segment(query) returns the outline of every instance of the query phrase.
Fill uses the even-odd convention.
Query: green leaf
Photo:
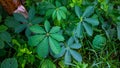
[[[52,15],[52,19],[54,20],[56,18],[57,14],[56,10],[55,9]]]
[[[83,20],[93,25],[94,26],[95,26],[99,25],[99,21],[97,19],[93,18],[87,18]]]
[[[60,27],[58,26],[54,26],[56,27],[52,27],[52,30],[51,28],[50,33],[56,33],[60,31]]]
[[[83,27],[82,23],[79,22],[76,29],[76,35],[78,38],[82,38],[83,36]]]
[[[11,40],[11,37],[9,33],[7,32],[2,32],[1,34],[0,32],[0,37],[3,41],[8,42],[12,41]]]
[[[67,64],[71,63],[71,56],[69,50],[67,50],[64,58],[65,62],[65,64]]]
[[[46,20],[44,24],[44,25],[46,32],[49,32],[50,28],[50,24],[49,21]]]
[[[81,44],[79,43],[74,43],[76,44],[70,45],[70,48],[75,49],[79,49],[81,46]]]
[[[64,19],[66,19],[66,17],[65,13],[61,10],[59,10],[60,14],[60,16]]]
[[[51,16],[54,11],[54,9],[49,9],[46,13],[46,17],[47,17]]]
[[[28,44],[31,46],[37,46],[38,44],[39,43],[43,40],[45,36],[43,35],[34,35],[36,36],[31,36],[28,41]]]
[[[41,64],[41,68],[56,68],[55,64],[51,61],[48,59],[44,60],[45,61]]]
[[[77,52],[73,50],[70,50],[70,52],[72,56],[76,61],[81,62],[82,60],[82,56]]]
[[[28,13],[28,18],[30,22],[34,17],[35,15],[35,8],[33,7],[31,7]]]
[[[79,19],[81,15],[81,11],[80,8],[81,7],[75,6],[75,12],[78,17]]]
[[[21,24],[15,28],[15,32],[18,33],[22,32],[26,27],[28,25],[24,24]]]
[[[64,37],[61,35],[56,33],[54,34],[50,34],[51,37],[58,41],[64,41]]]
[[[83,14],[82,18],[83,17],[89,17],[91,14],[92,16],[92,14],[94,11],[94,7],[92,6],[88,6]]]
[[[49,52],[49,51],[48,38],[46,37],[37,47],[37,52],[40,57],[45,58],[46,58]]]
[[[30,30],[35,33],[43,34],[46,33],[43,28],[38,25],[34,25],[30,27]]]
[[[14,14],[14,18],[18,21],[23,23],[27,23],[28,22],[23,15],[18,13],[14,13],[13,16]]]
[[[63,13],[67,13],[67,11],[66,7],[63,6],[59,8],[61,10],[65,12]]]
[[[30,22],[33,24],[38,24],[42,22],[43,20],[44,19],[40,17],[36,17]]]
[[[93,32],[93,30],[91,26],[87,23],[83,22],[83,25],[86,31],[89,36],[92,36]]]
[[[3,49],[5,45],[4,46],[4,42],[0,39],[0,49]]]
[[[59,10],[55,13],[57,13],[57,20],[60,21],[61,20],[61,16]]]
[[[58,54],[60,53],[61,49],[61,48],[58,42],[50,37],[49,38],[49,43],[50,47],[53,52],[53,53]]]
[[[3,32],[7,30],[8,28],[5,26],[4,25],[0,25],[0,32]]]
[[[18,64],[16,59],[14,58],[7,58],[9,59],[5,59],[1,64],[1,68],[18,68]]]

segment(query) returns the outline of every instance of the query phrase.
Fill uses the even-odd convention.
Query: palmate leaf
[[[46,32],[49,32],[50,28],[50,23],[47,21],[45,21],[44,25]]]
[[[76,35],[77,37],[82,38],[83,36],[83,27],[82,23],[79,22],[76,29]]]
[[[92,14],[94,11],[94,7],[92,6],[88,6],[82,16],[83,17],[89,17],[91,14],[92,16]]]
[[[57,16],[57,11],[55,9],[52,15],[52,19],[54,20]]]
[[[29,23],[28,22],[23,15],[18,13],[15,13],[13,14],[15,19],[18,21],[25,23]]]
[[[70,45],[70,48],[74,49],[78,49],[81,48],[81,44],[80,43],[76,43],[72,45]]]
[[[30,21],[34,18],[35,14],[35,8],[33,7],[31,7],[28,13],[28,18]]]
[[[31,23],[34,24],[38,24],[42,22],[43,20],[44,19],[40,17],[36,17],[32,19]]]
[[[27,25],[25,24],[21,24],[15,28],[15,32],[18,33],[23,32],[21,31],[25,30],[26,27],[27,29]]]
[[[93,18],[87,18],[83,20],[85,21],[94,26],[95,26],[99,25],[99,21],[97,19]]]
[[[71,57],[69,50],[67,50],[65,55],[64,60],[65,64],[70,64],[72,60]]]
[[[93,32],[92,26],[91,26],[87,23],[83,22],[83,25],[86,31],[89,36],[92,36]]]
[[[81,11],[79,7],[77,6],[75,6],[75,12],[78,17],[79,19],[81,15]]]
[[[58,42],[50,37],[49,38],[49,43],[50,47],[53,52],[53,53],[58,54],[60,53],[61,49],[61,48]]]
[[[49,52],[49,51],[48,38],[46,37],[37,47],[37,52],[40,57],[45,58],[46,58]]]
[[[56,33],[54,34],[50,34],[51,37],[58,41],[64,41],[64,37],[61,35]]]
[[[70,50],[70,52],[72,56],[76,61],[81,62],[82,60],[82,56],[77,52],[73,50]]]
[[[30,27],[30,30],[35,33],[43,34],[46,33],[43,28],[38,25],[34,25]]]
[[[38,44],[39,43],[44,39],[45,35],[35,35],[30,37],[29,36],[28,44],[31,46],[37,46]]]
[[[61,19],[60,11],[59,10],[55,13],[57,13],[57,18],[59,22]]]
[[[58,26],[54,26],[56,27],[52,27],[52,30],[51,28],[50,33],[56,33],[60,31],[60,27]]]
[[[59,10],[61,17],[61,18],[66,19],[66,17],[65,13],[61,10]]]

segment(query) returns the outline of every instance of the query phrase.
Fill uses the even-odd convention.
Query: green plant
[[[82,46],[81,45],[78,41],[78,39],[74,37],[70,37],[70,39],[66,42],[68,43],[64,43],[63,47],[62,45],[62,49],[60,53],[61,54],[59,54],[54,57],[60,57],[64,55],[65,53],[64,62],[64,63],[68,65],[72,65],[71,62],[72,61],[71,56],[77,61],[80,62],[82,61],[82,56],[80,55],[81,54],[76,51],[73,49],[78,49]]]
[[[55,53],[53,54],[58,54],[61,50],[61,48],[59,44],[60,41],[64,41],[64,37],[59,33],[60,29],[61,28],[57,26],[53,27],[50,29],[50,23],[47,21],[45,21],[44,26],[45,30],[41,27],[38,25],[34,25],[30,27],[30,29],[35,35],[30,37],[28,43],[30,46],[37,46],[37,52],[39,56],[44,58],[48,56],[49,51]]]
[[[1,68],[18,68],[18,64],[16,59],[14,58],[8,58],[4,60],[1,64]]]
[[[28,13],[28,18],[25,18],[22,14],[16,13],[14,13],[14,18],[21,23],[23,23],[19,25],[15,28],[15,32],[18,33],[23,32],[21,31],[25,30],[25,34],[27,37],[31,34],[29,28],[31,25],[37,24],[43,21],[43,18],[36,16],[35,17],[35,12],[36,12],[34,7],[31,7],[31,8]]]
[[[5,43],[9,43],[11,40],[11,35],[5,30],[9,29],[5,26],[4,25],[0,25],[0,49],[3,49],[5,45]]]
[[[78,21],[77,26],[75,30],[75,35],[76,33],[77,37],[82,38],[83,37],[84,29],[85,29],[88,35],[91,36],[93,35],[93,31],[92,27],[95,26],[97,26],[99,23],[98,19],[96,18],[89,17],[94,13],[94,7],[92,6],[88,6],[83,14],[82,15],[81,9],[77,6],[75,6],[75,12],[78,18],[79,18],[79,23]]]

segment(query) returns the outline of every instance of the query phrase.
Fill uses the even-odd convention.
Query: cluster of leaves
[[[0,59],[0,64],[1,68],[19,68],[17,67],[23,68],[30,67],[30,68],[34,66],[36,68],[59,68],[57,67],[66,68],[88,68],[86,67],[93,68],[115,68],[119,67],[120,62],[118,60],[120,56],[119,55],[118,57],[120,48],[119,44],[120,40],[120,14],[119,5],[108,0],[40,0],[42,1],[37,0],[31,1],[33,0],[26,0],[26,8],[28,8],[28,16],[26,19],[22,14],[16,13],[15,13],[11,16],[3,15],[5,14],[4,12],[0,13]],[[0,10],[2,10],[1,7]],[[117,11],[112,11],[115,10]],[[9,58],[12,57],[14,58]]]

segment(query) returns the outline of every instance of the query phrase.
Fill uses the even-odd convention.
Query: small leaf
[[[92,14],[94,11],[94,7],[92,6],[88,6],[83,14],[82,18],[83,17],[89,17],[91,14],[92,16]]]
[[[30,27],[30,30],[35,33],[43,34],[46,33],[43,28],[38,25],[34,25]]]
[[[99,25],[99,21],[97,19],[93,18],[88,18],[84,19],[85,21],[93,25],[94,26],[95,26]]]
[[[35,8],[33,7],[31,7],[28,13],[28,18],[30,22],[34,17],[35,15]]]
[[[79,19],[81,15],[81,11],[80,8],[81,7],[75,6],[75,12],[78,17]]]
[[[65,12],[63,13],[67,13],[67,11],[66,7],[63,6],[59,8],[61,10]]]
[[[89,36],[92,36],[93,32],[93,30],[91,26],[87,23],[83,22],[83,25],[86,31]]]
[[[64,19],[66,19],[66,17],[65,13],[61,10],[59,10],[60,12],[60,16]]]
[[[2,25],[0,25],[0,32],[6,31],[8,28],[6,26]]]
[[[78,49],[82,46],[81,45],[80,43],[76,43],[72,45],[70,45],[70,48],[77,49]]]
[[[34,18],[31,22],[33,24],[38,24],[42,22],[43,20],[43,18],[39,17]]]
[[[67,50],[64,58],[65,62],[65,64],[67,64],[71,63],[71,56],[69,51]]]
[[[49,21],[46,20],[44,24],[44,25],[46,32],[49,32],[50,28],[50,24]]]
[[[4,46],[4,42],[0,39],[0,49],[3,49],[5,45]]]
[[[52,15],[52,19],[54,20],[56,18],[57,14],[56,10],[55,9]]]
[[[16,59],[14,58],[7,58],[9,59],[5,59],[1,64],[1,68],[18,68],[18,64]]]
[[[52,30],[51,28],[50,33],[56,33],[60,31],[60,27],[58,26],[54,26],[56,27],[52,27]]]
[[[81,62],[82,60],[82,56],[77,52],[73,50],[70,50],[70,52],[72,56],[76,61]]]
[[[22,32],[26,27],[28,25],[24,24],[21,24],[15,28],[15,32],[18,33]]]
[[[61,35],[56,33],[54,34],[50,34],[51,37],[58,41],[64,41],[64,37]]]
[[[67,45],[72,45],[74,41],[74,38],[72,37],[70,37],[67,43]]]
[[[49,50],[48,40],[47,36],[37,47],[37,52],[40,57],[45,58],[46,58],[49,52],[48,50]]]
[[[117,32],[118,38],[120,41],[120,25],[117,25]]]
[[[20,22],[27,23],[28,22],[23,15],[18,13],[15,13],[13,14],[15,19]]]
[[[76,34],[78,38],[82,38],[83,36],[83,27],[82,23],[79,22],[76,29]]]
[[[37,46],[38,44],[39,43],[43,40],[45,36],[43,35],[37,35],[29,37],[28,44],[31,46]]]
[[[60,11],[59,10],[55,13],[57,13],[57,20],[60,21],[61,19]]]
[[[49,38],[49,43],[50,47],[53,52],[53,53],[58,54],[60,53],[61,49],[61,48],[58,42],[50,37]]]

